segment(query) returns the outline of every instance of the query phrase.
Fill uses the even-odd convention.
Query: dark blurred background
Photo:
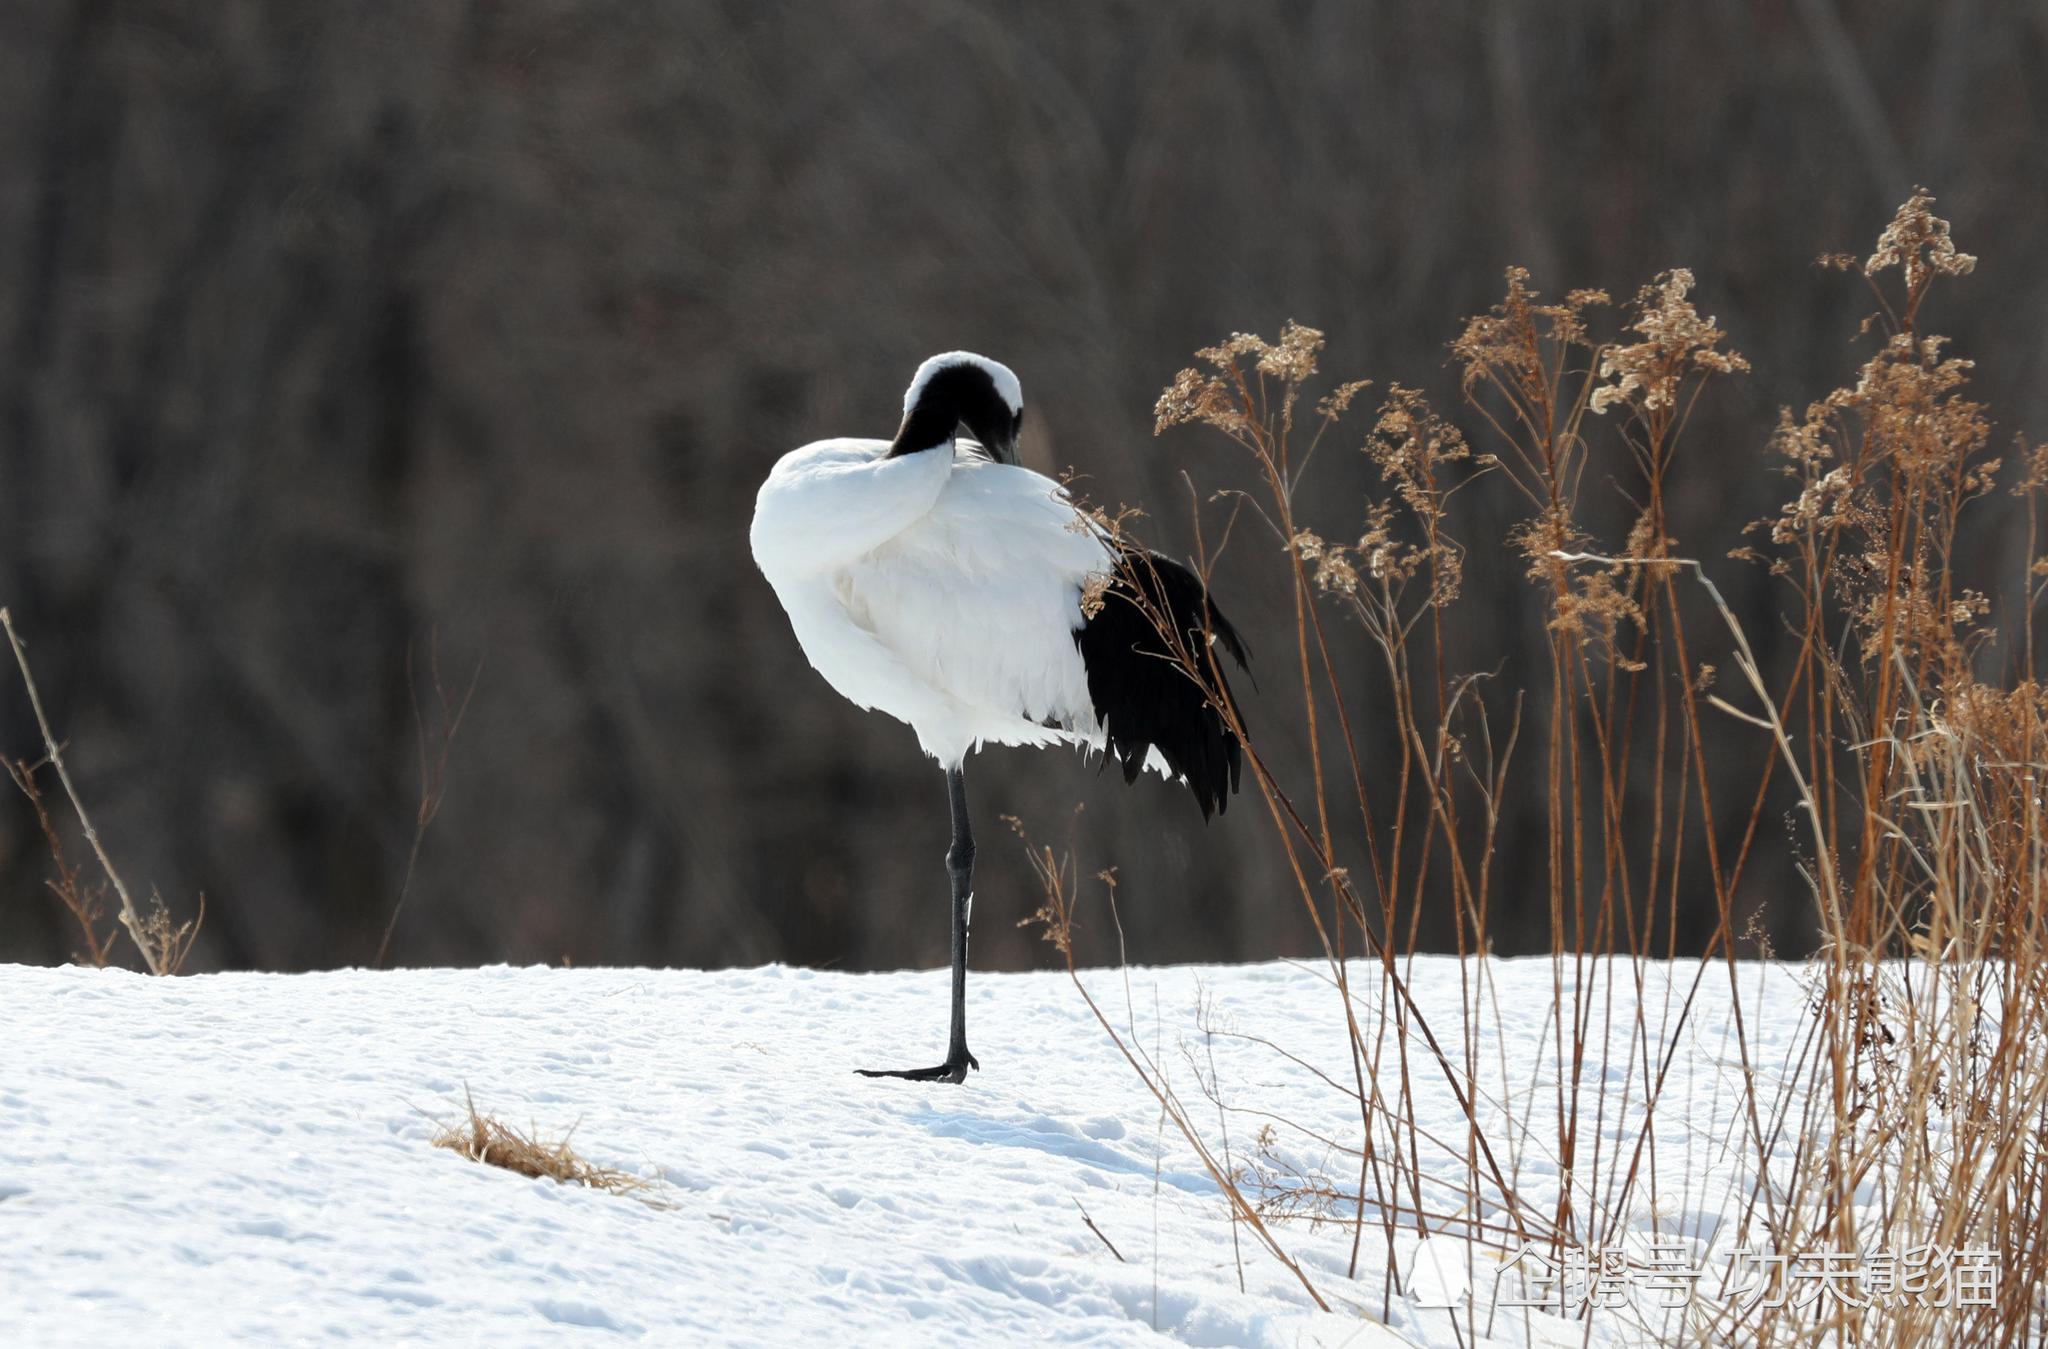
[[[405,872],[418,798],[417,696],[435,721],[429,651],[455,698],[482,663],[392,949],[395,962],[935,964],[945,956],[944,786],[906,728],[851,708],[810,671],[745,545],[754,490],[779,453],[827,434],[890,434],[909,373],[926,353],[967,346],[1014,365],[1033,408],[1027,463],[1082,468],[1097,499],[1149,502],[1154,543],[1189,549],[1184,468],[1208,487],[1244,482],[1243,465],[1203,431],[1152,439],[1152,398],[1199,344],[1295,318],[1330,332],[1326,372],[1416,383],[1455,405],[1444,344],[1520,262],[1544,291],[1603,285],[1623,298],[1660,268],[1683,264],[1756,373],[1711,392],[1693,428],[1676,531],[1692,555],[1718,559],[1783,493],[1764,446],[1774,416],[1847,378],[1868,296],[1812,257],[1867,246],[1916,181],[1983,264],[1942,298],[1930,326],[1956,336],[2002,429],[2048,427],[2048,5],[1210,3],[263,3],[21,0],[0,8],[0,595],[14,611],[86,800],[132,884],[208,914],[191,968],[305,968],[369,961]],[[1014,812],[1047,840],[1074,834],[1089,867],[1115,863],[1132,960],[1260,958],[1310,947],[1256,803],[1205,829],[1187,796],[1148,779],[1134,790],[1066,755],[991,750],[970,771],[982,833],[977,965],[1040,965],[1028,869],[996,818]],[[79,946],[24,800],[0,795],[0,960],[60,960]],[[1515,566],[1484,547],[1516,514],[1493,487],[1474,502],[1475,574],[1460,619],[1505,642],[1504,684],[1537,679],[1542,613]],[[1219,594],[1266,656],[1250,706],[1282,758],[1301,744],[1291,728],[1275,555],[1245,551]],[[1544,940],[1539,820],[1509,820],[1496,905],[1502,949]],[[1801,949],[1807,907],[1778,830],[1743,882],[1782,949]],[[1322,460],[1306,519],[1334,538],[1354,533],[1372,477],[1348,446]],[[0,674],[0,753],[39,752],[12,667]],[[1768,642],[1767,578],[1730,561],[1716,572]],[[1759,747],[1732,727],[1716,772],[1753,775]]]

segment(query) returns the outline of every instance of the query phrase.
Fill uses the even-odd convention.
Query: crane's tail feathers
[[[1223,811],[1239,784],[1242,750],[1237,738],[1203,687],[1211,677],[1224,698],[1230,696],[1220,657],[1211,658],[1211,641],[1247,667],[1243,639],[1212,602],[1200,577],[1181,564],[1151,551],[1125,545],[1100,609],[1074,636],[1086,667],[1090,698],[1108,754],[1118,762],[1128,784],[1152,761],[1162,760],[1169,775],[1186,781],[1206,819]],[[1181,663],[1190,656],[1203,674],[1199,682]],[[1179,634],[1171,643],[1164,633]]]

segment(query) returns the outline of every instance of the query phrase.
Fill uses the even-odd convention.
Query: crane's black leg
[[[965,1032],[965,988],[975,849],[965,792],[963,767],[956,766],[948,770],[948,784],[953,836],[946,857],[951,884],[952,924],[952,978],[949,1047],[945,1063],[928,1068],[908,1070],[857,1070],[867,1077],[901,1077],[919,1081],[963,1082],[969,1068],[979,1069],[979,1064],[967,1048]]]

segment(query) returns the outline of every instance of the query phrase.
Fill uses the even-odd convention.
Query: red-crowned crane
[[[980,1066],[965,1043],[965,984],[974,846],[964,783],[964,759],[981,744],[1089,746],[1115,757],[1129,783],[1148,765],[1187,783],[1206,818],[1224,809],[1239,780],[1241,747],[1223,717],[1173,659],[1150,614],[1168,616],[1195,653],[1217,640],[1243,665],[1243,643],[1190,570],[1163,556],[1113,542],[1078,511],[1060,485],[1014,463],[1024,401],[1013,371],[983,356],[953,351],[923,362],[905,394],[903,419],[893,440],[832,438],[794,450],[778,460],[759,492],[750,534],[753,557],[779,598],[811,665],[849,701],[905,721],[946,774],[951,814],[952,987],[949,1044],[944,1063],[913,1070],[860,1070],[867,1075],[958,1083]],[[1092,579],[1102,602],[1094,617],[1083,615],[1083,596]]]

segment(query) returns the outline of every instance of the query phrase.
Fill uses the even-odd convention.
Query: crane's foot
[[[890,1077],[914,1081],[959,1083],[963,1082],[969,1069],[979,1070],[980,1065],[973,1055],[963,1050],[945,1063],[927,1068],[904,1070],[856,1070],[860,1075],[873,1078]]]

